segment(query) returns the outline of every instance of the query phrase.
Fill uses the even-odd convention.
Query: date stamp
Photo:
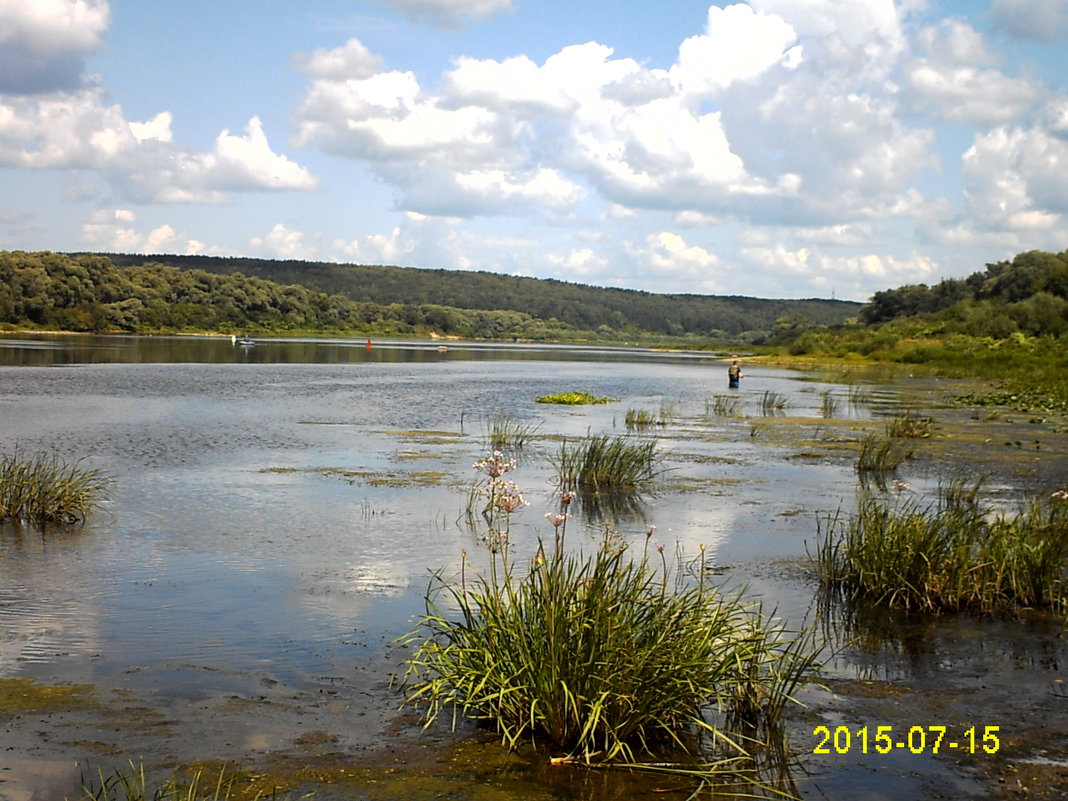
[[[952,752],[972,754],[980,753],[995,754],[1000,749],[999,726],[972,726],[955,735],[950,733],[949,727],[944,725],[911,726],[907,730],[889,725],[853,728],[846,726],[829,727],[821,725],[812,730],[818,741],[813,750],[813,754],[828,754],[869,753],[888,754],[895,751],[908,751],[914,754],[935,754]]]

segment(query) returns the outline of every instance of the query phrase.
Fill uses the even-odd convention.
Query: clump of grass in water
[[[659,414],[651,411],[642,409],[628,409],[625,415],[625,424],[628,429],[641,428],[647,428],[655,426],[667,426],[675,419],[675,409],[673,404],[665,401],[660,404]]]
[[[491,552],[490,578],[468,576],[465,552],[458,582],[436,573],[425,596],[426,612],[402,642],[413,649],[404,677],[407,702],[425,704],[428,725],[447,711],[494,724],[508,747],[525,740],[550,743],[576,759],[606,763],[622,760],[631,763],[663,744],[689,749],[693,731],[709,733],[720,744],[733,744],[730,736],[705,718],[709,711],[721,713],[750,732],[776,732],[795,690],[812,668],[816,657],[803,637],[791,638],[739,595],[725,595],[707,583],[703,547],[700,570],[684,571],[681,556],[672,565],[648,529],[642,558],[630,558],[619,534],[607,525],[596,554],[571,553],[564,547],[572,493],[563,494],[559,512],[546,515],[555,532],[550,545],[542,541],[529,565],[519,571],[508,561],[509,503],[496,507],[489,540],[503,545]]]
[[[959,482],[941,490],[938,502],[923,507],[908,499],[892,503],[880,498],[867,498],[852,517],[830,516],[818,534],[817,567],[822,584],[847,599],[925,611],[976,611],[987,613],[1005,608],[1029,606],[1066,608],[1068,599],[1064,573],[1068,560],[1068,492],[1062,491],[1046,499],[1029,499],[1014,516],[991,511],[977,500],[978,483],[969,489]]]
[[[910,409],[901,414],[896,416],[887,423],[886,428],[887,437],[900,439],[921,438],[927,438],[932,435],[934,428],[934,422],[932,418],[920,416],[918,412]]]
[[[210,799],[214,801],[262,801],[279,798],[275,790],[263,790],[251,786],[254,782],[220,768],[214,782],[202,771],[195,771],[189,780],[182,780],[176,775],[159,784],[154,785],[148,781],[143,765],[135,765],[131,760],[129,772],[120,770],[106,776],[101,771],[87,779],[83,773],[80,801],[192,801],[196,799]]]
[[[491,416],[489,438],[490,450],[495,451],[521,450],[529,439],[537,432],[538,425],[524,422],[519,420],[513,415],[505,413],[497,413]]]
[[[579,392],[570,392],[551,394],[542,396],[535,398],[535,402],[544,404],[575,405],[606,404],[612,402],[613,398],[605,396],[597,396],[585,391]]]
[[[725,395],[717,395],[710,399],[706,399],[706,416],[711,414],[717,416],[727,416],[731,417],[738,416],[741,405],[741,400],[735,396]]]
[[[839,400],[834,394],[832,390],[826,390],[820,393],[821,401],[821,415],[825,418],[832,418],[837,415],[839,407]]]
[[[857,471],[863,473],[880,473],[891,472],[913,456],[913,449],[897,438],[881,436],[873,433],[866,436],[860,441],[860,450],[856,466]]]
[[[789,404],[788,398],[781,393],[769,390],[767,390],[762,394],[761,403],[762,412],[766,415],[776,413],[785,409]]]
[[[73,523],[83,521],[91,509],[103,502],[110,481],[94,469],[83,469],[80,461],[70,464],[63,462],[57,454],[48,455],[40,454],[23,459],[17,451],[13,455],[0,458],[0,522],[27,522],[38,527],[52,522]]]
[[[656,441],[649,439],[638,439],[628,436],[590,435],[576,443],[563,442],[556,456],[552,461],[557,473],[558,486],[563,491],[579,489],[588,490],[626,490],[639,489],[652,483],[661,472],[660,461],[656,452]]]

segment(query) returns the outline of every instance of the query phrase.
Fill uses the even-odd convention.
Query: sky
[[[487,271],[657,292],[863,301],[882,289],[965,276],[1026,250],[1068,250],[1068,0],[522,0],[0,0],[0,249],[220,255]]]

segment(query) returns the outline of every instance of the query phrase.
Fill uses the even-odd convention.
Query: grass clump
[[[89,511],[104,500],[109,481],[96,470],[83,468],[80,461],[70,464],[61,460],[57,454],[39,454],[25,459],[16,451],[13,455],[0,457],[0,522],[27,523],[38,526],[50,523],[73,523],[84,521]]]
[[[466,560],[457,581],[435,574],[425,596],[426,611],[403,642],[414,650],[406,662],[405,689],[408,702],[424,705],[428,724],[448,712],[491,723],[510,747],[527,740],[551,746],[583,761],[631,762],[663,745],[690,750],[694,734],[702,731],[722,743],[732,741],[708,717],[717,713],[751,732],[776,728],[794,691],[814,663],[811,653],[738,595],[725,595],[707,583],[704,565],[687,573],[680,557],[673,568],[648,529],[644,554],[632,559],[620,536],[607,526],[595,554],[569,552],[564,543],[571,493],[566,493],[560,513],[546,515],[556,534],[549,546],[540,541],[535,556],[520,570],[509,561],[507,510],[500,507],[490,526],[500,547],[492,552],[490,577],[468,577]]]
[[[490,418],[488,435],[490,450],[495,451],[508,451],[521,450],[536,433],[539,425],[521,421],[513,415],[501,412],[495,414]]]
[[[569,405],[582,405],[605,404],[612,402],[613,398],[605,396],[596,396],[591,393],[584,391],[558,393],[546,395],[535,398],[535,402],[546,404]]]
[[[99,771],[87,778],[83,773],[81,794],[77,801],[193,801],[197,799],[209,799],[213,801],[265,801],[279,798],[275,789],[268,790],[256,786],[256,781],[235,772],[227,773],[225,767],[194,770],[188,779],[183,779],[176,774],[161,783],[150,782],[146,775],[143,765],[136,765],[131,761],[129,771],[118,770],[109,775]]]
[[[820,533],[817,551],[818,572],[823,585],[849,599],[865,599],[881,605],[933,612],[972,610],[987,613],[1008,607],[1066,607],[1065,571],[1068,566],[1068,493],[1061,491],[1046,499],[1029,499],[1016,514],[995,513],[976,500],[976,489],[953,485],[941,492],[939,500],[925,507],[910,500],[891,502],[878,498],[868,498],[848,520],[833,515]]]
[[[661,472],[660,463],[655,440],[639,439],[629,436],[590,435],[577,442],[564,441],[553,461],[559,486],[562,491],[581,489],[586,490],[628,490],[639,489],[652,483]]]

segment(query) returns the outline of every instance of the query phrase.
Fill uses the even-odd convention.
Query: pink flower
[[[559,528],[570,516],[569,514],[551,513],[546,513],[545,516],[553,526],[555,528]]]

